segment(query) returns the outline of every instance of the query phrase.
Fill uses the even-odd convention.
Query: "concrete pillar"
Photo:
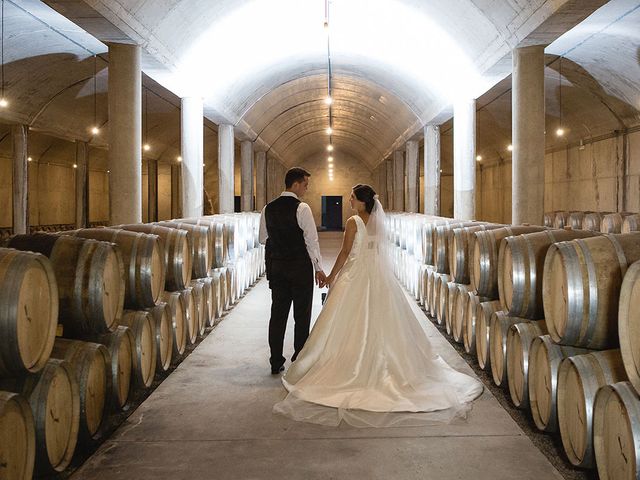
[[[267,182],[266,189],[267,197],[266,201],[269,202],[275,199],[281,193],[279,175],[279,164],[277,160],[272,157],[267,157]]]
[[[266,191],[267,183],[267,163],[266,152],[256,152],[255,158],[256,166],[255,164],[256,172],[256,210],[260,212],[266,204],[267,198]]]
[[[404,195],[405,185],[405,165],[404,152],[400,151],[394,151],[393,162],[393,191],[394,197],[393,206],[395,211],[405,211]]]
[[[220,213],[234,213],[234,207],[234,130],[232,125],[227,125],[221,124],[218,129],[218,163],[219,185],[219,207]]]
[[[408,212],[417,213],[419,212],[419,162],[418,158],[419,154],[419,145],[417,141],[408,141],[406,144],[406,158],[407,180],[406,209]]]
[[[181,99],[181,121],[182,191],[182,213],[185,218],[198,217],[203,216],[203,190],[204,186],[203,171],[204,152],[203,147],[204,130],[203,109],[203,100],[199,97],[186,97]]]
[[[76,166],[75,173],[76,186],[75,219],[76,228],[86,228],[89,222],[88,215],[89,211],[88,196],[88,179],[89,157],[89,147],[88,142],[82,141],[75,141],[76,147],[75,162]]]
[[[13,161],[12,165],[13,177],[12,181],[13,187],[12,205],[13,209],[13,218],[12,225],[14,234],[25,234],[29,233],[28,194],[28,165],[27,144],[28,126],[19,124],[11,126],[13,151]]]
[[[394,179],[393,170],[393,160],[385,160],[386,170],[386,180],[387,202],[387,210],[391,211],[395,209],[394,204],[394,190],[393,183]]]
[[[544,46],[533,46],[515,49],[513,53],[512,102],[512,224],[524,223],[541,224],[544,212],[544,163],[545,141],[544,54]]]
[[[110,224],[140,223],[142,218],[141,177],[141,53],[139,45],[109,44],[108,106],[109,110],[109,146],[108,157],[110,172],[109,180],[110,198]]]
[[[475,218],[475,156],[476,124],[476,103],[474,99],[457,101],[454,106],[454,218],[461,220],[471,220]]]
[[[437,125],[427,125],[424,129],[424,196],[425,206],[424,210],[425,214],[430,215],[440,216],[440,203],[441,163],[440,134],[440,127]]]
[[[183,218],[182,211],[182,182],[181,178],[182,164],[180,163],[176,165],[171,165],[171,215],[172,219]]]
[[[148,159],[147,164],[147,178],[148,182],[147,197],[147,203],[148,207],[147,211],[148,215],[147,222],[158,222],[158,161],[153,159]]]
[[[244,212],[249,212],[254,210],[253,205],[254,187],[253,182],[253,143],[250,141],[243,141],[241,144],[241,210]]]

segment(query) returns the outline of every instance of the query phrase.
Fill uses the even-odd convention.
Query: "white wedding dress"
[[[388,257],[384,251],[384,211],[377,200],[367,226],[360,216],[355,216],[357,231],[350,254],[329,293],[324,306],[303,349],[282,380],[289,393],[285,399],[274,406],[274,411],[296,420],[335,426],[343,420],[354,426],[405,426],[447,423],[466,414],[470,407],[470,402],[482,393],[483,387],[479,381],[455,370],[433,351],[428,339],[398,282],[393,275]]]

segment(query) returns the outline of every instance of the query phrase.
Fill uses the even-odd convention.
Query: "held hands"
[[[325,274],[322,270],[315,272],[315,282],[321,289],[325,286],[327,282],[326,283],[327,278]]]
[[[321,288],[325,287],[325,286],[329,288],[333,284],[335,280],[335,276],[333,275],[329,275],[327,278],[325,275],[325,279],[321,282],[319,283],[319,287]]]

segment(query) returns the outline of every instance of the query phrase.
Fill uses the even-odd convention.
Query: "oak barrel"
[[[618,335],[621,353],[627,375],[629,380],[636,390],[640,392],[640,306],[638,300],[640,297],[640,261],[632,264],[629,268],[624,276],[620,293],[618,316]]]
[[[610,213],[603,216],[601,222],[600,231],[604,233],[622,233],[622,228],[625,217],[629,215],[628,213],[619,213]]]
[[[459,343],[463,343],[463,333],[465,318],[469,301],[469,294],[470,285],[462,285],[458,284],[452,303],[450,298],[451,308],[451,315],[449,320],[451,327],[451,334],[454,340]]]
[[[0,477],[4,479],[31,480],[33,475],[35,458],[35,426],[31,407],[22,395],[12,392],[0,391],[0,461],[2,465],[2,471]]]
[[[9,249],[0,248],[0,376],[8,376],[21,375],[27,372],[36,372],[43,368],[49,358],[54,342],[57,327],[58,309],[58,290],[54,272],[48,259],[40,254]]]
[[[524,323],[513,324],[509,329],[507,335],[507,382],[512,402],[517,408],[524,409],[529,407],[528,377],[529,373],[529,354],[532,342],[536,338],[546,333],[546,326],[543,320]]]
[[[452,279],[458,283],[465,284],[470,284],[470,261],[474,248],[474,244],[476,239],[475,232],[495,229],[504,227],[504,225],[494,224],[478,224],[470,226],[454,228],[451,233],[450,239],[450,243],[448,251],[449,255],[449,266]]]
[[[208,321],[208,308],[206,302],[203,283],[196,280],[191,282],[192,294],[192,300],[194,304],[194,311],[196,315],[196,325],[197,335],[201,337],[204,335]]]
[[[576,211],[570,213],[568,226],[575,230],[582,230],[583,226],[584,217],[587,212]]]
[[[99,437],[102,424],[107,412],[107,402],[111,395],[112,383],[111,370],[111,357],[106,347],[103,344],[57,338],[52,353],[52,358],[64,360],[72,365],[79,388],[80,406],[79,438],[82,445]]]
[[[604,235],[553,244],[549,249],[545,261],[543,276],[543,305],[549,333],[554,341],[559,343],[587,348],[600,349],[618,346],[618,312],[620,292],[624,275],[628,265],[640,259],[640,232],[618,235]]]
[[[541,335],[534,339],[530,347],[529,362],[528,386],[530,406],[530,410],[536,427],[545,432],[554,432],[558,430],[557,409],[557,393],[558,375],[560,364],[564,358],[577,355],[589,353],[590,350],[556,344],[551,339],[550,335]]]
[[[112,389],[111,399],[114,406],[118,409],[123,410],[128,408],[132,373],[135,350],[135,341],[129,327],[120,325],[113,333],[100,335],[94,340],[105,345],[109,352],[111,359],[110,370]]]
[[[466,352],[472,355],[476,355],[476,332],[478,315],[488,315],[499,308],[499,302],[495,304],[491,305],[492,301],[486,299],[478,296],[472,292],[468,292],[469,300],[467,304],[467,311],[463,327],[463,344]]]
[[[207,277],[199,280],[203,285],[203,291],[205,306],[205,314],[206,326],[210,327],[214,325],[216,313],[216,305],[215,307],[216,297],[215,299],[216,292],[214,290],[214,281],[212,277]]]
[[[157,354],[156,350],[155,327],[152,317],[147,311],[125,311],[120,323],[129,328],[134,338],[133,373],[133,380],[136,386],[143,388],[149,388],[154,380],[156,368],[156,358]]]
[[[557,229],[561,229],[569,225],[569,222],[570,212],[564,211],[560,211],[556,212],[554,220],[553,227]]]
[[[563,360],[560,366],[558,377],[558,394],[557,398],[559,427],[564,450],[569,460],[573,465],[585,468],[594,467],[593,437],[593,408],[596,395],[599,389],[603,386],[626,380],[626,375],[619,350],[608,350],[570,357]]]
[[[179,293],[182,299],[184,306],[186,330],[187,334],[187,340],[188,344],[192,345],[196,343],[199,328],[197,304],[194,296],[192,287],[187,287]]]
[[[592,231],[599,232],[601,227],[602,220],[606,214],[602,212],[592,212],[585,214],[583,221],[582,229]]]
[[[156,349],[156,372],[166,372],[170,367],[172,359],[173,343],[172,323],[171,316],[171,310],[167,303],[163,302],[159,302],[155,307],[147,310],[151,315],[154,326]]]
[[[184,352],[186,347],[188,331],[187,322],[187,309],[181,292],[164,292],[162,299],[169,307],[172,331],[172,354],[173,360],[177,360]]]
[[[622,226],[621,233],[628,233],[640,230],[640,214],[633,214],[625,217]]]
[[[489,335],[489,355],[493,381],[498,386],[503,386],[507,381],[507,336],[510,326],[516,324],[529,321],[519,317],[508,316],[503,311],[493,313],[491,320]]]
[[[211,234],[209,230],[206,226],[202,226],[176,221],[162,221],[155,224],[170,228],[182,230],[188,232],[188,240],[191,250],[192,264],[192,278],[205,278],[211,265],[212,254],[213,256]]]
[[[614,384],[602,387],[598,392],[595,399],[593,427],[594,433],[594,447],[597,469],[600,480],[635,480],[640,478],[640,397],[629,382],[619,382]]]

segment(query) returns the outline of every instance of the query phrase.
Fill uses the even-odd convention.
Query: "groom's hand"
[[[315,275],[315,281],[317,285],[321,288],[325,287],[326,281],[326,276],[324,272],[322,271],[317,271]]]

